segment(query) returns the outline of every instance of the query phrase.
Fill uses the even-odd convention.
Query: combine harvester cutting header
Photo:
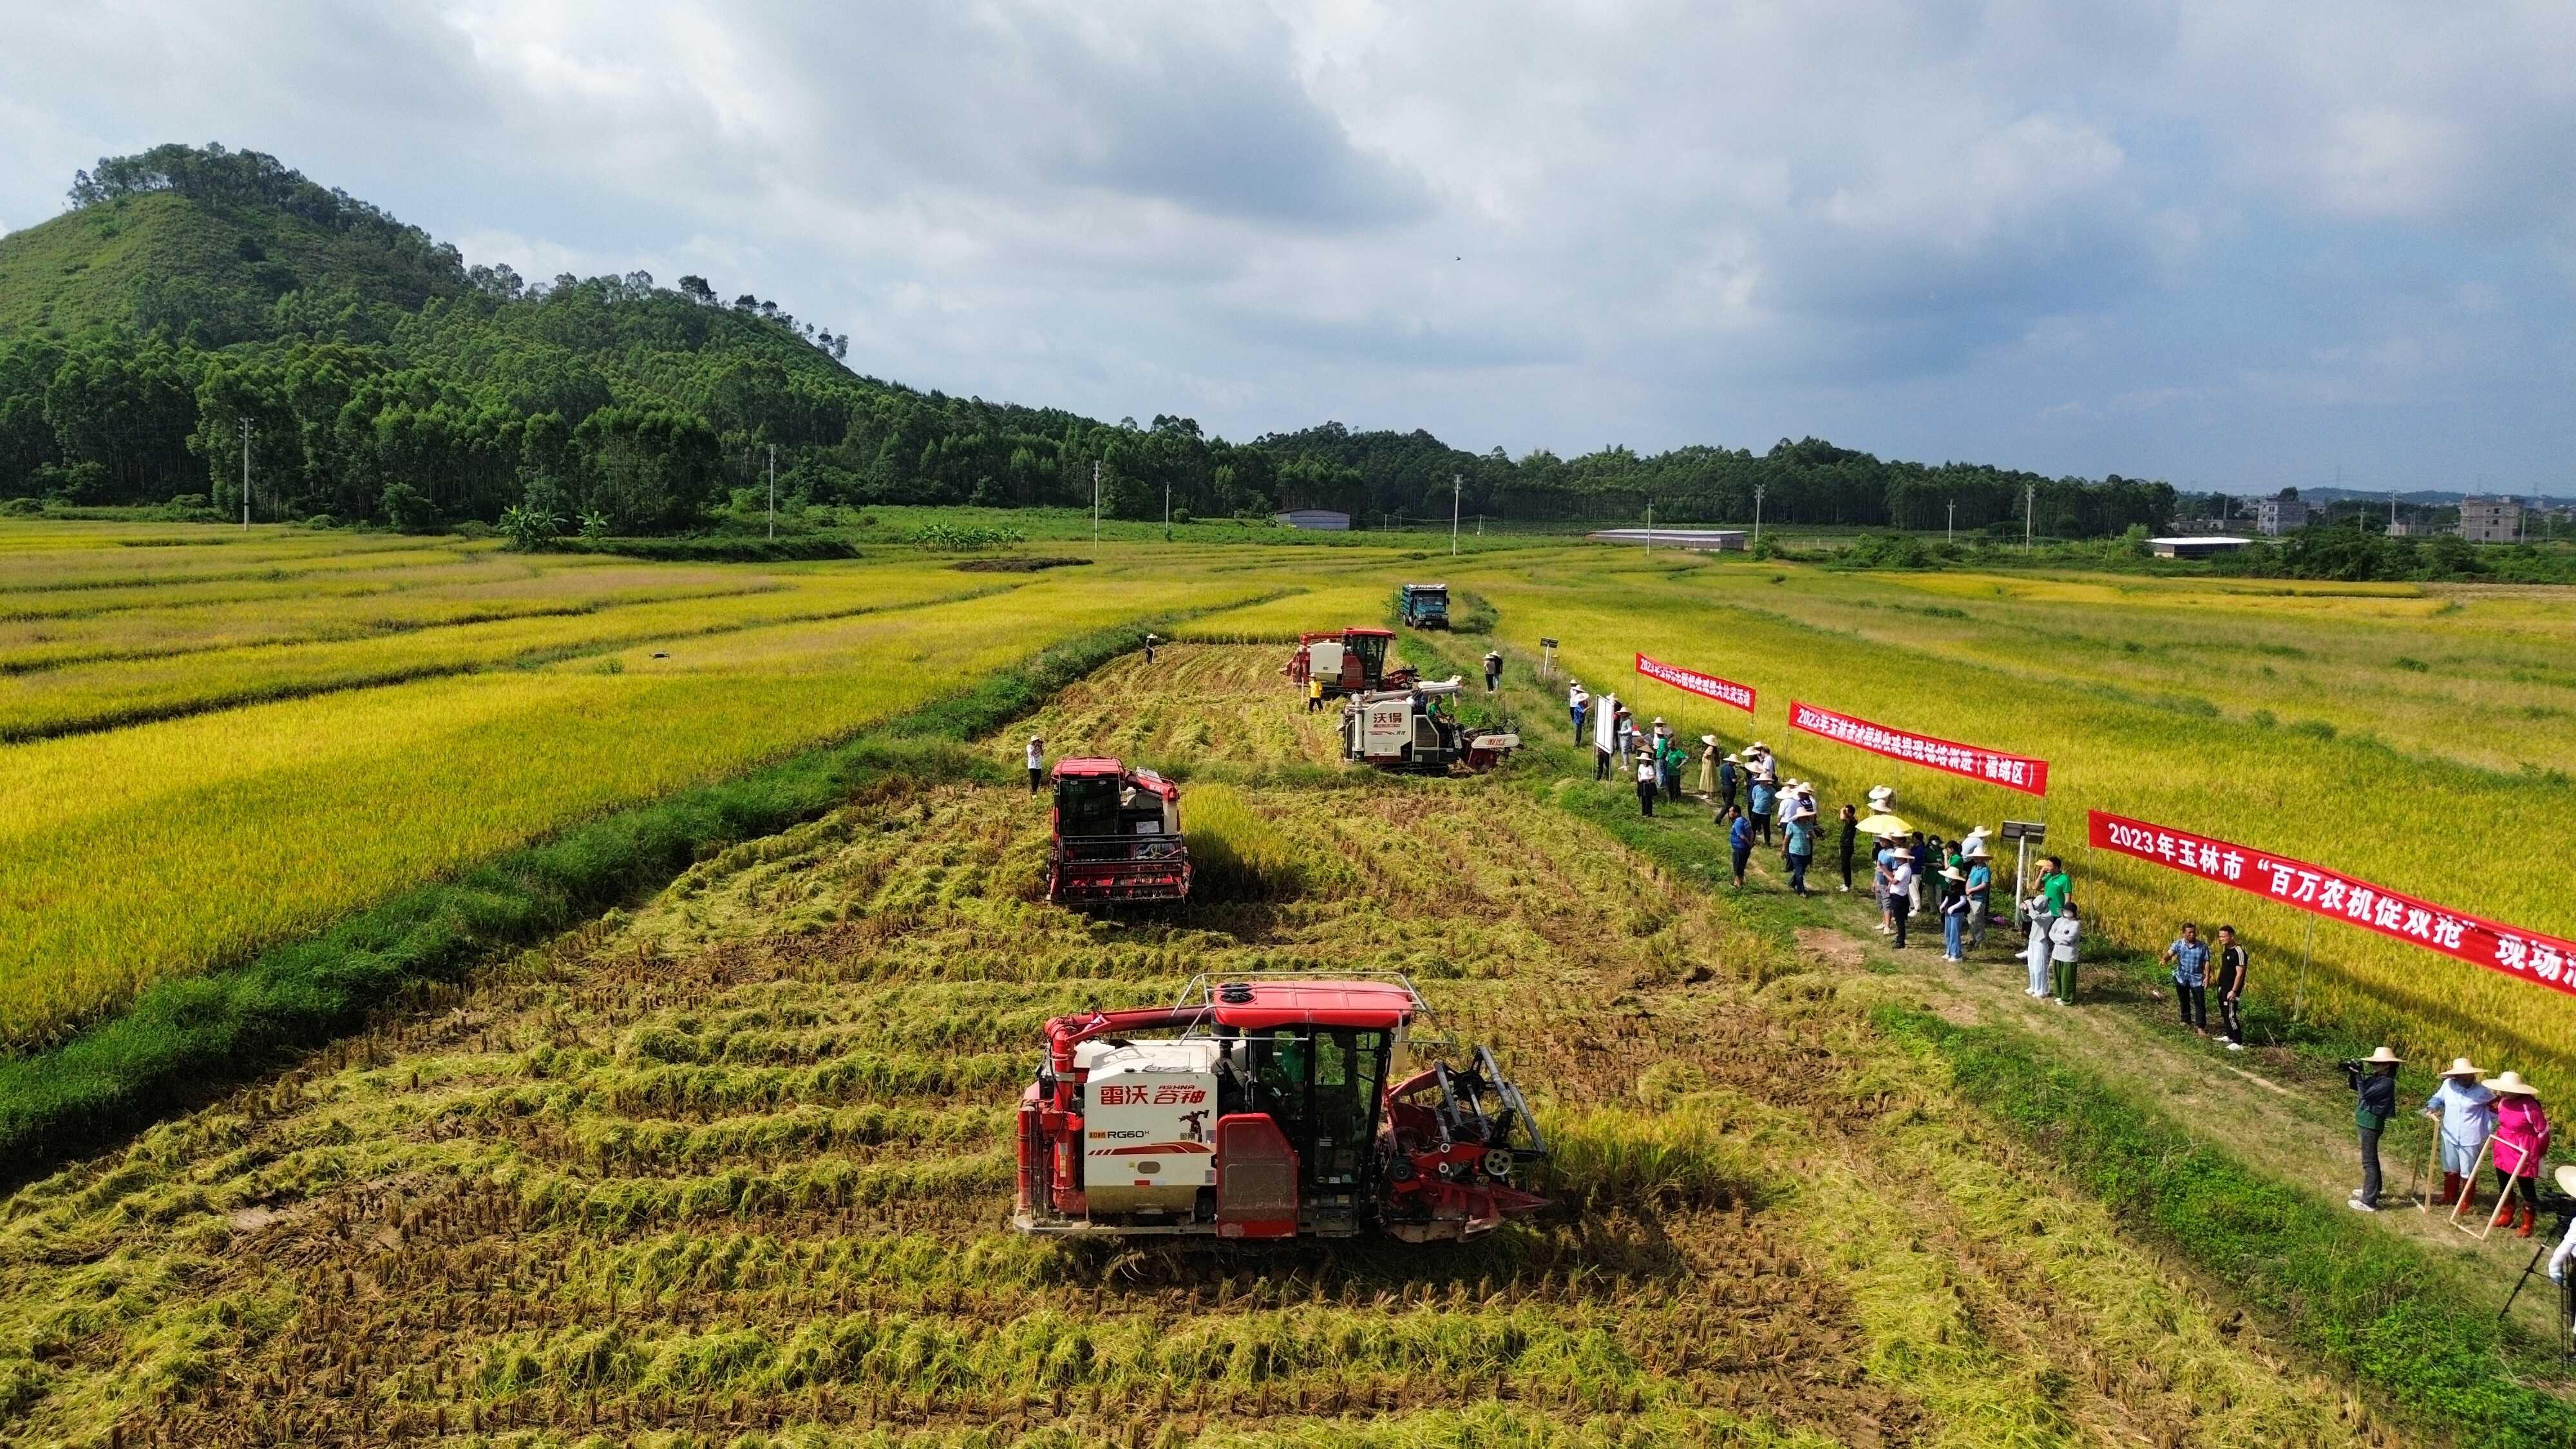
[[[1188,899],[1193,874],[1180,824],[1177,784],[1148,769],[1128,770],[1112,758],[1071,758],[1058,761],[1053,773],[1054,797],[1047,888],[1049,902],[1071,905],[1172,902]]]
[[[1018,1109],[1018,1228],[1024,1232],[1210,1236],[1235,1239],[1351,1236],[1374,1230],[1411,1243],[1472,1238],[1547,1202],[1512,1185],[1546,1150],[1526,1103],[1481,1046],[1453,1066],[1455,1042],[1412,1034],[1417,1020],[1437,1031],[1437,1020],[1407,978],[1392,973],[1340,978],[1260,972],[1218,984],[1198,977],[1173,1006],[1058,1017],[1046,1025],[1046,1054]]]

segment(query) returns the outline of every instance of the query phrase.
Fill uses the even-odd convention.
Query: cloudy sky
[[[2319,484],[2576,490],[2576,9],[2559,0],[2278,0],[1690,3],[963,0],[901,7],[722,0],[464,0],[333,5],[105,0],[15,9],[0,88],[0,228],[52,216],[76,166],[171,139],[261,149],[523,274],[694,271],[852,335],[851,365],[927,387],[1137,418],[1178,411],[1234,438],[1336,418],[1358,427],[1425,427],[1466,448],[1752,446],[1807,433],[1876,451],[2247,490]]]

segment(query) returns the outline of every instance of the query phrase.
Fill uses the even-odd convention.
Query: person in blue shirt
[[[1972,950],[1979,946],[1989,920],[1991,901],[1992,873],[1990,861],[1984,852],[1982,841],[1972,839],[1966,856],[1965,889],[1967,915],[1964,925],[1966,948]]]
[[[1754,839],[1750,820],[1737,808],[1731,805],[1726,807],[1721,818],[1727,825],[1727,833],[1732,859],[1732,871],[1735,885],[1739,890],[1743,887],[1748,863]]]
[[[1749,799],[1750,810],[1748,818],[1762,843],[1767,846],[1772,844],[1773,819],[1776,811],[1777,781],[1768,772],[1755,775],[1750,786]]]
[[[1806,874],[1811,864],[1815,846],[1817,816],[1812,806],[1805,806],[1793,815],[1785,827],[1785,848],[1790,890],[1801,897],[1809,894],[1806,884]]]
[[[2182,1024],[2193,1028],[2203,1037],[2207,1037],[2206,978],[2211,949],[2199,936],[2195,922],[2184,922],[2180,937],[2169,945],[2162,959],[2172,966],[2172,977]]]

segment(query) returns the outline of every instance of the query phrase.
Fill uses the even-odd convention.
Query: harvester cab
[[[1115,758],[1070,758],[1059,761],[1054,770],[1053,840],[1050,848],[1047,894],[1051,902],[1077,905],[1179,901],[1187,898],[1193,873],[1179,823],[1178,786],[1151,770],[1125,770]]]
[[[1404,686],[1418,677],[1415,670],[1400,665],[1391,670],[1386,665],[1393,632],[1385,629],[1354,627],[1335,632],[1305,633],[1285,672],[1302,691],[1311,678],[1321,680],[1326,698]]]
[[[1500,731],[1469,731],[1456,719],[1452,702],[1463,688],[1459,677],[1450,680],[1418,683],[1409,688],[1359,694],[1345,701],[1341,722],[1345,761],[1363,762],[1387,770],[1446,774],[1459,767],[1477,773],[1494,767],[1519,746],[1518,734]]]
[[[1046,1025],[1046,1053],[1019,1106],[1017,1227],[1024,1232],[1210,1236],[1233,1239],[1350,1236],[1373,1230],[1412,1242],[1472,1238],[1546,1202],[1513,1185],[1546,1148],[1526,1104],[1485,1048],[1463,1054],[1438,1033],[1424,1000],[1402,975],[1337,978],[1259,972],[1220,983],[1197,978],[1173,1006],[1057,1017]]]
[[[1448,586],[1444,583],[1407,583],[1400,586],[1398,593],[1398,604],[1402,622],[1408,627],[1419,629],[1449,629]]]

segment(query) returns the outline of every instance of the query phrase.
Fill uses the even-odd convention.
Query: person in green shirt
[[[2038,893],[2048,899],[2051,914],[2063,916],[2066,912],[2072,882],[2058,857],[2043,857],[2038,885]]]

